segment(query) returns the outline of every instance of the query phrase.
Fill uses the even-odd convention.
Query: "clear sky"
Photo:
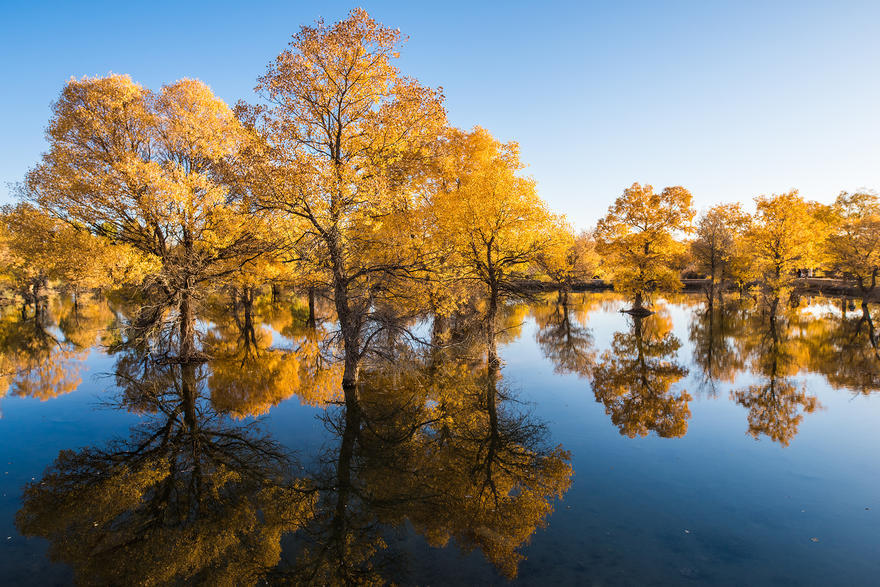
[[[805,197],[828,202],[840,191],[880,187],[880,2],[736,1],[645,2],[389,1],[183,2],[0,1],[0,201],[10,201],[6,183],[20,181],[45,148],[43,134],[53,102],[68,77],[123,72],[153,89],[182,77],[199,77],[226,101],[252,100],[255,80],[301,26],[319,17],[335,22],[359,4],[377,19],[410,35],[398,63],[405,72],[446,91],[450,122],[461,127],[484,126],[503,140],[516,140],[542,194],[554,210],[567,213],[577,227],[587,227],[602,215],[610,202],[631,182],[685,186],[693,192],[698,209],[719,201],[751,201],[752,196],[798,188]]]

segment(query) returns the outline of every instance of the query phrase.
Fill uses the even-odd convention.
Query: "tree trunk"
[[[770,313],[769,317],[771,326],[773,329],[775,335],[775,330],[777,311],[779,303],[779,296],[774,296],[771,302],[770,307]]]
[[[361,357],[360,338],[361,334],[360,329],[359,317],[355,316],[350,307],[348,296],[347,286],[343,278],[338,275],[335,281],[334,295],[338,318],[343,340],[344,366],[342,382],[343,390],[346,395],[352,394],[356,397],[359,378],[360,361]]]
[[[635,295],[634,304],[633,308],[626,310],[620,310],[623,312],[631,314],[629,315],[645,317],[652,314],[654,312],[644,307],[643,302],[643,295],[641,291],[637,291]]]
[[[334,301],[337,313],[337,317],[343,340],[344,362],[342,385],[346,397],[351,396],[356,399],[360,365],[362,356],[361,341],[362,316],[357,314],[361,308],[353,309],[349,297],[349,281],[339,236],[334,233],[326,237],[326,241],[333,275]]]

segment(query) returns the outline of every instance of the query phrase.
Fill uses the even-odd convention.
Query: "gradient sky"
[[[880,2],[735,1],[647,2],[386,1],[316,2],[52,2],[0,0],[0,201],[11,201],[6,183],[20,181],[45,148],[43,136],[52,103],[69,77],[123,72],[152,89],[182,77],[198,77],[230,104],[239,99],[252,100],[255,80],[301,26],[321,17],[330,22],[343,18],[352,6],[362,5],[379,21],[410,35],[398,63],[405,73],[445,89],[450,122],[461,127],[484,126],[502,140],[516,140],[542,195],[554,210],[567,213],[577,227],[593,225],[623,188],[636,181],[660,187],[681,184],[693,192],[698,209],[720,201],[751,201],[752,196],[798,188],[805,197],[830,202],[840,190],[880,189]]]

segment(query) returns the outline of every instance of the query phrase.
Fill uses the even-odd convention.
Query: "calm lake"
[[[246,319],[219,301],[206,304],[197,326],[206,361],[184,366],[163,350],[161,331],[148,344],[126,344],[119,328],[136,314],[126,302],[53,300],[41,325],[10,308],[0,324],[0,355],[5,376],[0,393],[0,584],[207,582],[211,584],[362,582],[412,584],[731,584],[873,584],[880,575],[880,361],[875,336],[880,310],[837,299],[803,298],[771,317],[753,301],[732,298],[708,308],[704,295],[680,295],[654,301],[655,314],[640,320],[619,312],[627,304],[611,293],[548,297],[504,309],[499,345],[503,365],[497,377],[488,376],[476,318],[451,318],[440,335],[430,319],[408,326],[412,336],[377,336],[377,354],[363,368],[358,401],[344,401],[331,356],[333,323],[305,328],[302,301],[259,299]]]

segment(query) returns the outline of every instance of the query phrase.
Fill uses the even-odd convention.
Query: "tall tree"
[[[412,211],[419,206],[419,162],[430,154],[430,148],[445,123],[442,94],[402,75],[393,63],[403,38],[400,32],[377,23],[362,9],[352,9],[347,19],[329,26],[320,20],[313,26],[303,26],[259,81],[257,89],[267,104],[261,108],[240,107],[241,117],[257,131],[263,142],[260,151],[256,151],[248,178],[250,190],[261,207],[280,211],[300,221],[302,229],[293,245],[308,241],[310,252],[298,259],[316,266],[332,290],[344,346],[345,362],[344,387],[355,390],[362,359],[371,339],[382,326],[373,317],[377,296],[391,287],[394,280],[413,274],[420,266],[416,235],[412,229]]]
[[[486,319],[488,357],[489,363],[497,363],[496,324],[499,305],[504,299],[522,294],[521,280],[528,276],[539,256],[547,250],[552,240],[550,233],[553,220],[544,203],[537,194],[534,180],[516,175],[522,168],[516,143],[500,143],[484,129],[477,127],[471,132],[451,131],[452,153],[451,180],[444,183],[434,198],[434,212],[438,222],[437,239],[451,245],[450,262],[459,280],[480,285],[487,304]]]
[[[635,183],[610,205],[607,215],[599,221],[595,234],[600,254],[605,255],[611,264],[611,271],[615,289],[634,296],[636,312],[644,313],[643,304],[644,295],[656,290],[675,290],[681,287],[680,276],[673,268],[677,253],[684,247],[675,239],[676,233],[688,232],[695,213],[692,204],[692,197],[689,191],[679,186],[664,188],[662,192],[655,193],[652,186]]]
[[[779,299],[792,288],[797,269],[811,266],[815,260],[821,240],[820,224],[814,213],[815,209],[798,194],[797,189],[786,193],[755,197],[757,209],[746,235],[748,253],[754,266],[755,273],[762,283],[772,306],[771,313],[775,313]]]
[[[129,246],[119,243],[115,244],[59,220],[26,202],[0,208],[0,270],[5,281],[23,300],[22,315],[27,314],[27,306],[33,304],[36,315],[44,311],[50,283],[73,294],[74,308],[78,308],[79,294],[91,289],[140,282],[151,269]]]
[[[748,217],[742,210],[739,203],[733,204],[720,204],[712,207],[699,216],[696,226],[696,237],[691,244],[691,252],[699,269],[707,274],[710,281],[708,294],[710,305],[714,299],[717,284],[731,277],[730,264],[735,252],[735,246],[747,225]]]

